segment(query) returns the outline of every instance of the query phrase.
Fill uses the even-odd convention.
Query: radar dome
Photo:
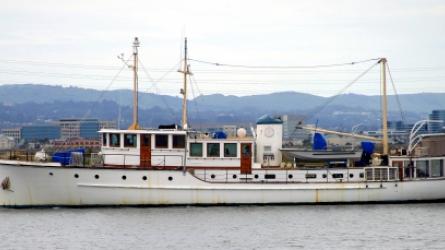
[[[246,129],[242,128],[239,128],[237,131],[237,137],[243,138],[246,137],[247,131],[246,133]]]

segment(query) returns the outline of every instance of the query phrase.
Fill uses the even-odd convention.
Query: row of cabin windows
[[[411,178],[414,177],[414,170],[417,178],[438,177],[444,177],[443,160],[419,160],[415,161],[415,162],[415,167],[408,161],[404,164],[405,170],[404,169],[405,174],[403,175],[407,178]]]
[[[237,143],[223,143],[223,153],[224,157],[237,157]],[[220,157],[220,143],[206,143],[207,154],[205,155],[208,157]],[[190,143],[190,156],[193,157],[203,157],[203,143]]]
[[[155,140],[155,148],[168,148],[169,143],[169,135],[165,134],[154,134]],[[123,134],[123,146],[128,148],[137,147],[137,134]],[[185,148],[185,135],[172,135],[172,148]],[[109,145],[107,146],[114,147],[121,147],[120,138],[121,134],[117,133],[109,133]],[[143,145],[147,146],[151,145],[150,135],[141,134],[142,139],[141,141]],[[103,134],[103,146],[107,145],[107,141],[108,139],[107,134]]]

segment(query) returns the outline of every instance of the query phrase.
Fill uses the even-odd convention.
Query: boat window
[[[166,134],[156,134],[155,137],[155,144],[156,148],[168,148],[168,135]]]
[[[202,143],[190,143],[190,156],[193,157],[202,157],[203,155],[203,148]]]
[[[120,147],[120,134],[115,133],[111,133],[113,134],[110,134],[110,146],[113,147]]]
[[[224,143],[224,157],[236,157],[237,155],[237,144],[235,143]]]
[[[173,135],[173,148],[185,148],[185,135]]]
[[[431,160],[431,177],[442,177],[443,175],[443,160]]]
[[[124,134],[124,147],[136,147],[136,134]]]
[[[102,134],[102,144],[103,146],[107,146],[107,134],[103,133],[105,134]]]
[[[317,178],[317,175],[314,173],[308,173],[304,176],[308,179],[313,179]]]
[[[274,174],[265,174],[264,177],[266,179],[275,179],[276,177],[276,175]]]
[[[428,177],[428,161],[426,160],[420,160],[416,161],[416,174],[418,178],[424,178]]]
[[[335,178],[343,178],[343,173],[336,173],[332,174],[332,177]]]
[[[220,155],[220,144],[218,143],[207,143],[207,157],[219,157]]]

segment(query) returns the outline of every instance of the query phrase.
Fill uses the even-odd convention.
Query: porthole
[[[258,173],[257,175],[256,173],[254,176],[255,179],[258,179],[259,177]]]
[[[95,177],[95,179],[99,179],[99,175],[97,174],[93,177]]]
[[[234,179],[238,178],[237,177],[237,175],[235,174],[231,177]]]
[[[353,178],[354,176],[353,172],[352,174],[351,172],[349,175],[349,178]]]
[[[323,178],[327,178],[327,174],[323,174],[322,176]]]
[[[292,179],[293,177],[292,173],[291,175],[290,173],[288,176],[289,179]]]
[[[143,176],[142,178],[144,181],[147,180],[147,176]]]
[[[170,181],[174,180],[173,179],[173,177],[169,176],[168,179]]]
[[[211,178],[214,179],[215,177],[214,173],[213,175],[212,173]]]
[[[74,178],[79,178],[79,176],[76,172],[76,174],[74,174]]]
[[[122,180],[126,180],[127,177],[124,175],[122,176]]]
[[[48,175],[53,176],[53,173],[51,172],[48,173],[50,174]]]
[[[364,173],[360,173],[359,176],[360,178],[364,178]]]

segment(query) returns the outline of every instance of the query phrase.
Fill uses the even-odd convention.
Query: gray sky
[[[123,64],[115,57],[122,52],[128,56],[131,52],[131,43],[134,36],[139,36],[141,43],[140,58],[154,80],[164,77],[161,81],[155,83],[141,70],[141,90],[163,94],[177,95],[181,84],[176,65],[181,57],[182,36],[188,36],[191,58],[223,63],[276,66],[325,64],[354,61],[385,56],[388,60],[398,93],[435,92],[445,92],[445,1],[313,1],[239,1],[147,1],[38,1],[0,0],[0,50],[2,54],[0,61],[0,84],[23,83],[38,83],[103,89],[131,88],[131,73],[126,69],[111,86],[110,81]],[[218,67],[191,62],[191,68],[194,73],[193,95],[215,93],[239,95],[246,95],[284,91],[295,91],[327,96],[334,94],[372,64],[324,69],[287,70],[267,69],[259,70]],[[379,90],[379,76],[377,66],[364,78],[345,91],[364,94],[377,94]]]

